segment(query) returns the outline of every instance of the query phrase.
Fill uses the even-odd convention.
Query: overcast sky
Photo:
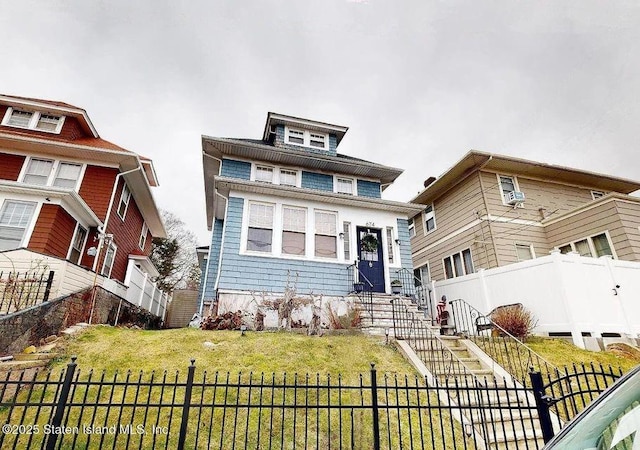
[[[327,0],[305,1],[56,1],[0,0],[0,93],[64,101],[86,109],[101,137],[154,160],[161,186],[153,191],[159,206],[180,216],[203,244],[207,243],[200,135],[260,138],[268,110],[350,127],[337,151],[406,170],[384,195],[388,199],[408,201],[421,189],[424,178],[439,175],[471,149],[475,149],[640,179],[640,1],[429,1]]]

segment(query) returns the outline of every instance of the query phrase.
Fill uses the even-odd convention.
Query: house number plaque
[[[368,227],[375,227],[375,223],[373,222],[367,222],[366,225]]]

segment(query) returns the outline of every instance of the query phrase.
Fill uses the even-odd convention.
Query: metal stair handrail
[[[493,359],[495,363],[499,364],[513,377],[525,386],[530,386],[529,371],[534,368],[547,376],[558,372],[558,368],[501,326],[482,313],[463,299],[456,299],[448,302],[451,307],[451,312],[456,334],[465,336],[472,341]],[[492,332],[497,329],[497,333]]]
[[[440,337],[425,326],[421,318],[410,312],[401,299],[396,297],[392,301],[393,325],[396,339],[408,341],[409,345],[431,373],[435,381],[439,383],[438,375],[445,375],[445,385],[457,381],[453,377],[457,375],[470,376],[479,385],[486,385],[486,378],[482,378],[473,372],[444,342]],[[443,357],[436,360],[427,359],[426,355],[437,356]],[[460,373],[453,373],[457,369]],[[407,334],[402,332],[408,329]]]

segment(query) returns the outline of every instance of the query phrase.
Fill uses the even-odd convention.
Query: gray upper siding
[[[329,148],[328,150],[296,145],[293,145],[285,143],[285,129],[284,125],[276,125],[276,133],[275,146],[282,147],[298,151],[306,151],[312,153],[334,156],[336,156],[337,152],[337,138],[335,134],[329,134]]]
[[[241,179],[246,180],[250,180],[251,174],[251,163],[249,162],[233,160],[234,159],[223,159],[222,162],[221,175],[225,177]]]
[[[357,192],[358,196],[370,197],[371,198],[381,198],[381,187],[380,183],[357,179]]]
[[[240,237],[244,199],[231,197],[228,206],[224,240],[224,247],[222,252],[220,277],[218,285],[219,289],[251,291],[283,292],[286,286],[288,271],[293,276],[298,273],[297,290],[298,294],[307,294],[311,292],[318,294],[341,296],[346,294],[351,290],[348,275],[346,268],[349,264],[329,263],[313,261],[243,255],[239,255],[240,247]]]
[[[333,192],[333,176],[325,174],[312,172],[302,171],[301,187],[303,188],[320,190],[324,191]]]

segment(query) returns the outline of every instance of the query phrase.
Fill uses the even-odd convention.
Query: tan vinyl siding
[[[435,248],[430,252],[429,263],[431,274],[431,278],[437,280],[445,280],[443,261],[444,258],[468,248],[471,250],[474,268],[475,272],[479,267],[483,267],[479,257],[483,251],[479,251],[479,245],[474,243],[475,234],[471,230],[449,240],[441,245]]]
[[[616,240],[620,241],[619,237],[622,227],[619,218],[616,213],[615,203],[611,201],[596,206],[580,213],[568,217],[547,226],[547,236],[552,247],[559,246],[608,230],[617,252]]]
[[[536,257],[548,255],[552,248],[548,244],[545,229],[541,226],[522,224],[492,222],[493,232],[500,266],[518,262],[515,244],[533,245]]]
[[[499,174],[514,177],[520,191],[524,193],[526,198],[523,207],[506,206],[502,202],[502,193],[499,186],[497,173],[481,172],[488,206],[490,213],[494,215],[500,215],[506,213],[510,217],[516,214],[519,219],[541,221],[540,208],[545,208],[547,216],[551,214],[557,216],[570,211],[591,201],[592,202],[591,189],[577,187],[569,185],[530,179],[510,174]],[[514,210],[514,214],[507,212],[509,208]]]
[[[619,215],[621,228],[627,238],[620,242],[620,248],[616,247],[616,252],[619,259],[635,261],[640,261],[640,203],[617,200],[615,202],[618,215]]]

